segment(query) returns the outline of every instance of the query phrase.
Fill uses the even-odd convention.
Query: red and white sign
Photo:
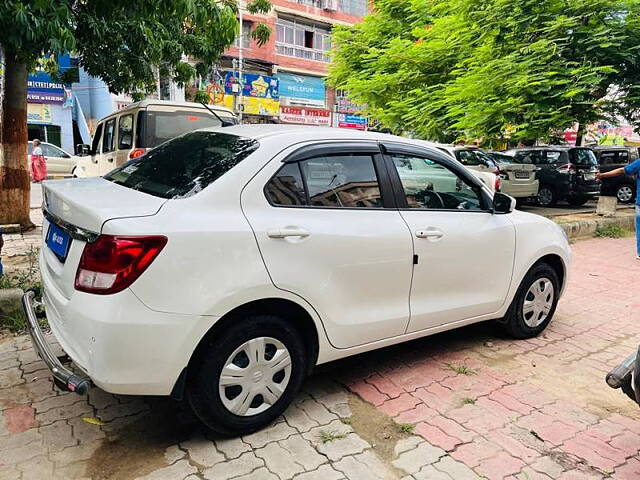
[[[280,106],[280,119],[282,123],[302,124],[320,126],[331,126],[331,114],[328,110],[312,108],[287,106]]]

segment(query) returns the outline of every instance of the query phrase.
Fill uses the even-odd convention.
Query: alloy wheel
[[[549,278],[543,277],[535,280],[527,292],[524,299],[522,310],[524,320],[527,326],[531,328],[536,328],[545,321],[549,314],[553,305],[555,292],[553,284]]]
[[[272,337],[258,337],[247,341],[237,348],[228,358],[224,364],[219,380],[219,394],[223,405],[232,413],[239,416],[249,416],[258,414],[263,412],[275,404],[284,393],[290,380],[292,360],[289,352],[283,343]]]
[[[617,193],[617,197],[620,202],[626,203],[632,200],[633,196],[633,190],[631,186],[627,185],[623,185],[618,188]]]
[[[541,188],[538,193],[538,203],[542,206],[547,206],[551,204],[553,200],[553,193],[550,189],[546,188]]]

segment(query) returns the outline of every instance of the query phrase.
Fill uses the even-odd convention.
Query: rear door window
[[[283,206],[302,206],[307,205],[306,194],[299,164],[298,162],[287,164],[280,169],[268,183],[265,188],[265,193],[269,201],[272,205]]]
[[[127,115],[124,115],[119,118],[118,127],[118,149],[130,149],[133,145],[133,117],[132,113]]]
[[[576,165],[588,167],[597,166],[598,164],[596,157],[593,151],[589,149],[574,149],[574,158],[573,160]]]
[[[259,144],[256,140],[223,133],[202,131],[189,133],[174,139],[150,151],[145,155],[129,161],[108,174],[104,178],[120,185],[156,196],[169,199],[186,198],[201,191],[259,148]]]

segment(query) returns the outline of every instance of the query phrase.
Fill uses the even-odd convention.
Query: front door
[[[420,153],[394,152],[392,145],[388,150],[387,157],[389,168],[398,175],[394,180],[397,190],[402,192],[400,212],[412,233],[417,262],[414,267],[410,301],[411,317],[407,332],[413,332],[497,312],[506,300],[511,280],[515,249],[515,229],[507,215],[491,214],[479,187],[475,186],[468,172],[449,161]]]
[[[282,157],[275,157],[242,192],[242,207],[253,229],[267,269],[276,287],[293,293],[303,298],[319,313],[330,341],[335,347],[345,348],[399,335],[405,331],[409,316],[409,296],[413,254],[412,239],[404,221],[392,203],[392,195],[379,147],[373,143],[333,144],[326,148],[314,148],[307,154],[295,153],[295,161],[282,164]]]
[[[102,137],[102,153],[98,162],[99,168],[99,175],[102,176],[108,173],[116,167],[116,118],[111,118],[104,123],[104,131]]]

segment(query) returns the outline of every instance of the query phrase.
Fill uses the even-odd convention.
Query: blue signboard
[[[243,96],[250,97],[279,99],[279,83],[277,78],[263,75],[245,73],[243,76],[244,85],[243,92]],[[230,95],[234,94],[233,87],[234,84],[238,83],[237,79],[233,72],[227,72],[225,76],[225,83],[224,88],[226,94]]]
[[[307,76],[285,73],[279,73],[278,78],[280,82],[280,96],[289,98],[292,103],[303,105],[325,106],[325,88],[324,79],[320,77]]]
[[[37,71],[28,75],[27,88],[27,102],[32,103],[59,104],[65,103],[65,86],[61,83],[54,82],[49,73],[42,71]],[[58,56],[58,68],[62,71],[71,67],[71,57],[67,54]]]

